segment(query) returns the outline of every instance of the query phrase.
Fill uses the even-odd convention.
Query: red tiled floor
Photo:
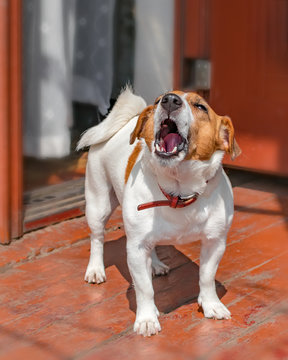
[[[171,268],[169,276],[154,278],[155,300],[161,313],[160,320],[163,330],[158,336],[143,338],[134,334],[132,329],[135,315],[135,297],[126,263],[125,240],[120,209],[115,212],[107,225],[105,251],[105,261],[108,281],[100,286],[86,284],[83,278],[89,255],[88,229],[84,218],[70,220],[26,235],[21,239],[0,249],[0,359],[126,359],[190,359],[209,359],[213,360],[240,359],[288,359],[288,245],[288,188],[270,179],[264,181],[260,178],[250,183],[234,188],[236,214],[229,236],[227,249],[216,277],[218,294],[233,313],[230,321],[217,321],[205,319],[196,302],[199,289],[198,284],[199,242],[181,246],[164,246],[157,249],[159,257]]]

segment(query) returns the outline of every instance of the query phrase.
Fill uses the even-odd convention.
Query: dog
[[[113,211],[120,203],[127,240],[127,262],[135,289],[137,307],[134,331],[145,336],[150,336],[162,331],[158,319],[159,313],[155,305],[151,274],[158,275],[166,274],[170,268],[158,259],[155,249],[156,244],[180,244],[201,239],[201,247],[199,277],[200,292],[198,298],[198,304],[202,307],[205,318],[229,319],[231,315],[229,311],[217,297],[215,285],[215,274],[225,250],[227,233],[231,225],[234,210],[232,186],[222,167],[222,160],[224,153],[229,154],[233,160],[241,151],[234,137],[234,129],[230,118],[226,116],[218,116],[201,96],[192,92],[172,91],[159,96],[153,105],[146,106],[144,99],[135,95],[128,86],[120,95],[113,109],[103,122],[85,132],[78,143],[78,150],[89,146],[85,183],[86,211],[87,222],[91,230],[91,247],[90,258],[85,277],[86,282],[100,284],[106,280],[103,258],[104,226]]]

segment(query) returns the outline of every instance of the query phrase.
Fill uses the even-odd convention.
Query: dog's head
[[[234,130],[230,117],[217,115],[202,97],[195,93],[190,92],[186,93],[179,91],[173,91],[158,97],[153,105],[148,106],[140,115],[135,128],[130,137],[130,143],[133,144],[136,138],[144,138],[153,156],[159,161],[162,166],[174,166],[179,162],[186,160],[209,160],[213,153],[217,150],[222,150],[229,154],[233,159],[239,155],[241,151],[234,137]]]

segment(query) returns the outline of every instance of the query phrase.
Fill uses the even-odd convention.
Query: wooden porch
[[[227,249],[217,274],[217,287],[219,295],[232,313],[232,320],[220,321],[205,319],[197,304],[198,284],[199,242],[183,246],[164,246],[157,249],[159,257],[172,269],[168,276],[154,278],[154,284],[156,303],[161,313],[160,320],[163,331],[157,336],[143,338],[133,333],[133,323],[135,316],[135,297],[126,263],[125,238],[120,209],[116,210],[107,226],[105,256],[107,282],[100,285],[90,285],[84,282],[84,275],[89,255],[89,232],[84,217],[73,219],[26,234],[23,238],[0,248],[0,359],[88,359],[174,359],[288,359],[288,193],[287,180],[276,178],[231,171],[230,176],[234,185],[235,203],[235,217],[228,241]]]

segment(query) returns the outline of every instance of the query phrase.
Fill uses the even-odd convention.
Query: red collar
[[[168,206],[172,208],[182,208],[188,206],[196,201],[199,195],[197,192],[196,192],[188,197],[182,198],[179,196],[173,196],[167,193],[159,186],[162,192],[167,199],[168,200],[162,200],[154,201],[138,205],[137,210],[139,211],[154,207],[164,206]]]

